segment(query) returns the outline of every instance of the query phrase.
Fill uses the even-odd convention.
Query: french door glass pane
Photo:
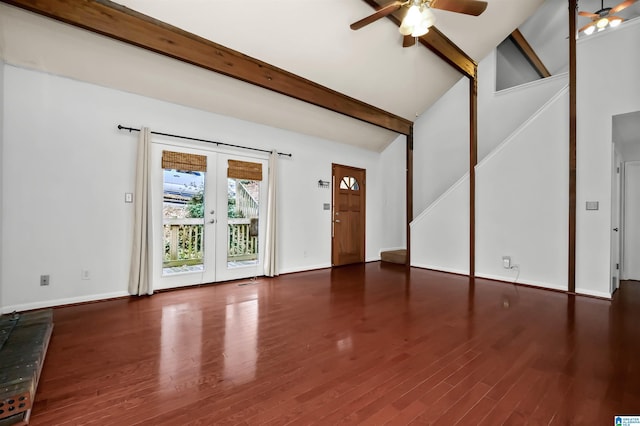
[[[179,273],[203,271],[204,265],[203,259],[204,251],[204,204],[205,172],[170,169],[163,169],[163,242],[164,246],[163,265],[163,276]]]
[[[228,178],[227,183],[228,192],[227,203],[228,230],[227,241],[227,267],[232,268],[258,264],[259,255],[258,225],[260,206],[260,181]]]

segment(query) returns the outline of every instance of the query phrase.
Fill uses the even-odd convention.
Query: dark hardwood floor
[[[54,309],[55,326],[31,418],[31,425],[86,424],[104,425],[263,424],[441,424],[445,425],[554,424],[612,425],[614,414],[640,414],[640,282],[625,282],[612,302],[476,279],[387,264],[375,263],[259,279],[257,283],[232,283],[160,293],[150,297],[118,300]]]

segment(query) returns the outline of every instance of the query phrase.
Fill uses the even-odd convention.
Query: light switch
[[[586,210],[599,210],[599,202],[597,201],[587,201],[586,204]]]
[[[133,203],[133,193],[125,193],[125,203]]]

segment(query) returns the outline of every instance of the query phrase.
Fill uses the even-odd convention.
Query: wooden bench
[[[0,426],[28,424],[37,386],[53,327],[52,310],[44,310],[25,313],[4,315],[0,317]]]

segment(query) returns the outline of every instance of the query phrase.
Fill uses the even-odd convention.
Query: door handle
[[[214,219],[212,219],[208,222],[211,224],[217,223],[216,222],[216,220]]]
[[[340,223],[340,220],[338,219],[335,220],[336,223]]]
[[[617,231],[620,230],[616,227],[617,228],[613,228],[613,231],[619,232]]]

